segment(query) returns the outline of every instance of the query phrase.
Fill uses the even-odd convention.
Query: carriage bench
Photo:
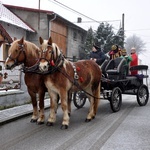
[[[147,74],[148,66],[146,65],[136,65],[138,66],[134,66],[130,67],[130,71],[134,71],[137,70],[138,72],[138,74],[134,75],[130,75],[126,76],[126,79],[131,80],[133,81],[137,79],[142,80],[145,78],[146,78],[146,84],[148,87],[148,83],[147,78],[150,76]]]

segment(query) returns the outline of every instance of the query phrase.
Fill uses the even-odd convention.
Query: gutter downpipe
[[[56,13],[51,14],[53,15],[54,14],[54,18],[53,18],[49,20],[48,28],[49,28],[48,35],[50,38],[50,33],[51,29],[50,31],[51,27],[51,22],[56,19],[57,14]]]

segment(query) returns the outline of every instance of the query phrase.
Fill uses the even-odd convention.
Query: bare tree
[[[125,42],[125,47],[128,53],[130,53],[131,48],[134,47],[136,48],[136,53],[139,54],[143,53],[147,50],[145,48],[145,44],[141,39],[141,38],[135,35],[128,37]]]

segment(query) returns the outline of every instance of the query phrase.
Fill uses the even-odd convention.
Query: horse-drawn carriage
[[[113,112],[116,112],[120,110],[122,103],[122,94],[125,94],[136,95],[138,104],[141,106],[145,106],[147,103],[149,99],[148,80],[148,73],[147,75],[148,66],[146,65],[142,65],[134,66],[130,68],[130,71],[137,70],[138,70],[138,74],[133,76],[134,75],[128,75],[128,67],[126,64],[126,60],[123,58],[116,58],[115,60],[107,61],[109,60],[104,61],[104,62],[101,67],[103,73],[101,81],[101,93],[103,96],[103,98],[109,100],[110,104],[110,106]],[[78,92],[74,93],[74,100],[73,98],[74,103],[77,108],[82,108],[85,103],[87,98],[83,90]]]
[[[50,98],[50,114],[46,125],[52,126],[56,121],[56,114],[57,104],[58,100],[61,100],[61,104],[63,115],[62,128],[68,129],[71,110],[71,99],[72,91],[75,91],[73,95],[74,102],[77,107],[83,107],[87,97],[90,102],[90,108],[85,121],[88,122],[95,118],[97,111],[100,98],[100,90],[104,97],[104,98],[109,100],[111,107],[114,112],[119,111],[122,101],[122,94],[132,94],[137,95],[137,100],[140,106],[143,106],[147,104],[149,97],[149,93],[148,89],[147,84],[145,85],[143,80],[146,79],[146,84],[148,76],[147,73],[148,66],[141,65],[129,69],[134,71],[134,69],[142,71],[138,76],[126,76],[125,73],[127,70],[125,63],[125,59],[120,58],[104,63],[100,70],[99,66],[92,60],[84,60],[73,63],[65,59],[62,53],[57,44],[53,43],[51,37],[47,40],[43,40],[42,38],[39,38],[40,44],[40,48],[34,44],[30,42],[24,40],[24,38],[13,42],[9,50],[9,55],[5,63],[6,69],[11,69],[21,64],[24,64],[23,69],[25,76],[25,82],[28,88],[28,92],[31,97],[33,108],[33,114],[30,122],[37,122],[37,124],[43,124],[45,120],[44,109],[44,94],[48,91]],[[36,93],[38,93],[39,97],[39,107],[37,106]],[[78,104],[78,99],[82,103]],[[145,70],[146,74],[143,73],[143,70]],[[99,87],[101,82],[101,88]]]

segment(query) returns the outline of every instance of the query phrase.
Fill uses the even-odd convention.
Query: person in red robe
[[[132,61],[130,63],[130,67],[135,66],[139,65],[138,64],[138,55],[136,54],[136,50],[133,46],[133,48],[131,48],[131,53]],[[136,69],[135,71],[131,71],[131,75],[135,75],[139,73],[138,72]]]

